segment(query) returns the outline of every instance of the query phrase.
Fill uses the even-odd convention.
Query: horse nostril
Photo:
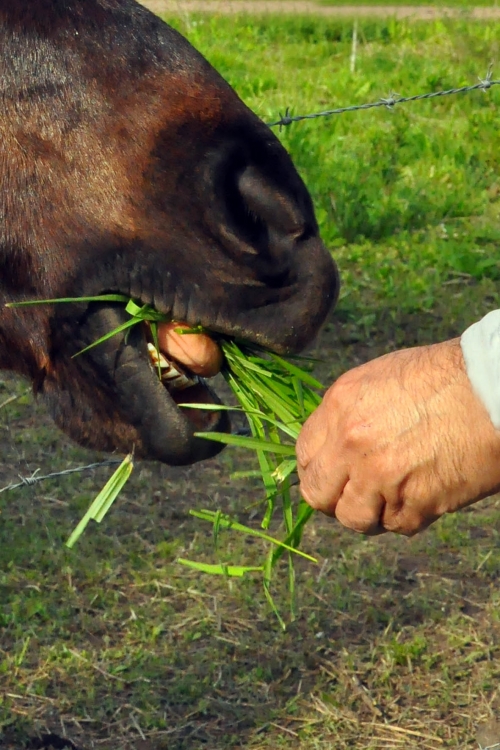
[[[283,166],[272,147],[259,148],[250,142],[243,145],[239,141],[229,149],[224,148],[213,150],[206,162],[206,185],[214,196],[211,211],[205,214],[207,222],[220,242],[221,250],[244,268],[252,284],[257,283],[277,289],[290,286],[296,282],[296,267],[305,241],[319,235],[311,201],[301,179]]]
[[[276,185],[255,166],[249,165],[237,177],[237,187],[249,212],[262,221],[270,228],[293,240],[301,236],[304,230],[304,222],[300,208],[296,205],[295,201]]]
[[[243,242],[242,249],[251,255],[256,255],[267,247],[269,240],[269,234],[266,219],[247,199],[240,186],[241,174],[241,169],[230,169],[225,177],[224,192],[224,200],[226,216],[229,226],[239,240]]]

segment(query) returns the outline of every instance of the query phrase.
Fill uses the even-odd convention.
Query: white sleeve
[[[462,334],[461,345],[467,373],[474,390],[486,408],[496,429],[500,429],[500,309],[491,312],[479,321],[471,326]]]

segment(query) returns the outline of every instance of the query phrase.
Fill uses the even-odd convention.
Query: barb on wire
[[[40,468],[38,469],[29,477],[25,477],[18,475],[21,481],[17,483],[13,483],[1,489],[0,490],[0,494],[4,492],[34,485],[42,481],[57,477],[90,470],[102,467],[120,464],[122,459],[111,459],[102,462],[94,463],[84,466],[64,470],[46,475],[39,475]]]
[[[387,109],[393,110],[395,104],[401,99],[401,95],[397,93],[392,93],[386,98],[380,98],[380,103],[386,106]]]
[[[500,80],[492,80],[492,65],[490,65],[484,79],[478,78],[479,82],[475,84],[461,87],[405,97],[392,93],[388,97],[382,98],[377,101],[358,105],[352,105],[310,114],[291,116],[289,107],[287,107],[284,115],[280,115],[280,119],[271,123],[267,123],[268,127],[285,127],[295,122],[306,120],[310,120],[350,112],[365,110],[382,107],[385,107],[392,110],[396,105],[422,100],[471,92],[477,90],[481,90],[485,92],[492,87],[500,84]]]

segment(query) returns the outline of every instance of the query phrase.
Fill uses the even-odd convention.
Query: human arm
[[[474,390],[467,373],[459,338],[444,343],[394,352],[344,373],[327,392],[322,403],[305,424],[296,446],[302,495],[315,508],[335,517],[347,527],[366,534],[374,534],[389,531],[410,535],[424,528],[445,513],[455,511],[495,492],[500,486],[500,431],[496,430],[486,407]]]

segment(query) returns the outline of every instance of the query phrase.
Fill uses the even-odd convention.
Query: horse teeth
[[[161,352],[159,352],[153,344],[149,343],[148,342],[147,346],[150,357],[154,365],[158,366],[159,363],[160,368],[168,368],[173,367],[164,356]]]
[[[160,366],[161,374],[161,380],[168,389],[177,390],[181,390],[195,385],[198,381],[197,377],[191,378],[179,370],[170,362],[166,358],[161,352],[159,352],[153,344],[149,343],[147,345],[149,355],[153,366],[155,370]]]

